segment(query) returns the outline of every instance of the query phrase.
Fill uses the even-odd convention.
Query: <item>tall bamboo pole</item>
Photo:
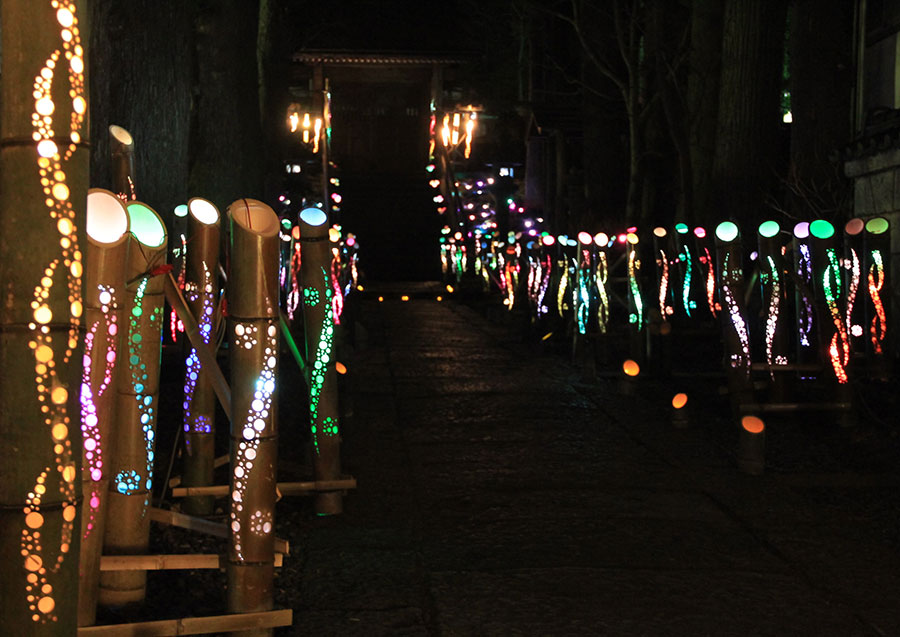
[[[115,447],[109,466],[112,477],[104,541],[104,554],[139,554],[146,551],[149,543],[149,518],[147,511],[151,494],[156,427],[164,295],[164,278],[154,271],[166,262],[167,235],[165,227],[156,212],[140,201],[127,204],[131,234],[123,305],[128,321],[120,330],[119,350],[124,360],[117,373],[116,419],[114,435]],[[99,602],[105,605],[119,605],[142,601],[145,595],[146,571],[101,572]]]
[[[1,0],[0,7],[3,52],[0,73],[0,281],[3,292],[0,321],[0,438],[4,454],[0,464],[0,609],[3,633],[13,635],[71,635],[76,627],[80,492],[79,465],[81,445],[77,430],[77,389],[79,381],[82,302],[82,251],[88,175],[88,152],[80,140],[87,129],[83,42],[88,39],[81,29],[81,1]]]
[[[279,309],[278,288],[279,248],[279,221],[273,210],[262,202],[250,199],[240,199],[231,204],[227,211],[230,221],[229,244],[230,271],[228,277],[229,318],[228,327],[232,393],[230,538],[227,568],[227,604],[229,612],[252,612],[268,610],[273,606],[274,556],[274,512],[276,496],[277,430],[275,391],[279,345]],[[243,635],[271,635],[270,628],[239,632]]]
[[[220,216],[218,209],[210,202],[201,198],[192,198],[188,205],[188,242],[190,246],[185,263],[185,295],[192,313],[197,321],[203,342],[210,344],[214,331],[214,310],[218,288],[219,238]],[[187,358],[183,405],[185,450],[182,482],[186,487],[213,485],[215,424],[215,395],[207,372],[202,366],[196,350],[191,348]],[[206,496],[190,496],[183,501],[184,511],[196,515],[207,515],[213,512],[214,498]]]
[[[314,457],[314,474],[317,481],[336,480],[340,478],[340,439],[338,431],[338,408],[337,381],[333,355],[334,319],[331,300],[333,293],[330,283],[329,267],[331,256],[329,237],[328,216],[322,209],[308,208],[300,212],[300,231],[302,247],[301,276],[304,304],[304,323],[309,363],[312,369],[309,381],[309,398],[310,420]],[[316,494],[314,502],[315,511],[320,515],[338,514],[342,512],[342,493],[335,491]]]
[[[95,621],[103,538],[109,483],[109,464],[114,445],[111,437],[115,390],[113,380],[118,361],[118,331],[123,322],[123,314],[120,309],[125,285],[125,265],[128,254],[129,219],[125,206],[114,193],[102,189],[91,189],[88,194],[86,259],[84,279],[85,285],[84,299],[86,328],[80,401],[83,450],[82,457],[82,491],[86,507],[83,511],[81,529],[82,540],[79,564],[79,597],[78,626],[92,625]]]
[[[716,229],[716,246],[718,266],[720,304],[722,305],[721,322],[725,347],[725,366],[735,414],[740,414],[739,405],[752,402],[752,391],[750,382],[751,358],[749,329],[744,301],[744,280],[742,242],[738,227],[729,220],[720,224]]]
[[[112,124],[109,128],[110,142],[110,154],[113,190],[123,201],[131,201],[136,199],[134,180],[134,141],[132,136],[125,128]]]
[[[787,319],[786,266],[782,251],[781,229],[777,221],[764,221],[757,229],[758,247],[758,256],[760,271],[760,288],[766,313],[765,332],[765,355],[772,383],[771,399],[775,402],[786,402],[788,393],[787,389],[788,377],[774,367],[787,365],[788,336],[786,328]]]

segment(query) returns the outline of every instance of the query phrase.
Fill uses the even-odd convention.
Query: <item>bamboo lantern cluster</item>
[[[111,461],[109,502],[104,541],[104,555],[139,554],[147,551],[149,540],[149,519],[147,512],[150,503],[157,419],[162,317],[164,302],[164,279],[155,271],[166,263],[167,234],[164,224],[155,211],[144,203],[134,201],[127,204],[131,236],[126,270],[126,286],[122,300],[126,319],[119,330],[119,350],[122,361],[117,376],[117,392],[115,408],[115,446]],[[119,605],[141,601],[145,598],[146,570],[101,572],[99,602],[105,605]]]
[[[278,295],[279,245],[279,221],[272,208],[254,199],[240,199],[229,205],[229,270],[228,283],[229,313],[227,328],[230,355],[232,395],[230,489],[230,538],[227,568],[227,604],[229,612],[249,612],[270,610],[273,604],[274,556],[274,512],[276,496],[277,430],[275,391],[279,346],[279,300]],[[267,629],[243,633],[248,635],[271,634]]]
[[[84,502],[81,529],[82,539],[80,561],[78,625],[83,626],[92,625],[95,621],[101,557],[109,486],[109,465],[114,445],[112,441],[115,394],[115,371],[118,363],[119,329],[123,322],[121,302],[125,285],[125,266],[128,254],[129,218],[123,202],[109,190],[91,189],[88,194],[86,263],[84,279],[85,332],[81,391],[80,395],[82,444],[82,490]]]
[[[3,51],[0,73],[0,222],[0,281],[5,299],[0,310],[0,436],[6,454],[0,466],[0,558],[5,566],[0,582],[0,611],[4,633],[18,635],[71,635],[75,629],[77,609],[80,489],[77,391],[81,364],[83,238],[88,176],[88,153],[81,139],[87,129],[83,42],[88,39],[81,29],[81,2],[63,1],[4,0],[0,5]]]
[[[329,239],[328,215],[319,208],[307,208],[300,212],[300,240],[302,244],[301,280],[303,288],[303,313],[308,362],[311,370],[308,383],[311,436],[312,436],[315,481],[334,481],[341,477],[337,387],[333,350],[335,327],[330,268],[332,258]],[[342,494],[337,491],[317,493],[314,502],[315,511],[322,516],[342,513]]]
[[[220,213],[211,202],[201,198],[192,198],[188,205],[188,232],[190,248],[186,255],[184,293],[192,314],[197,321],[203,342],[209,345],[215,332],[214,312],[218,290],[218,270],[220,239]],[[191,347],[186,362],[183,406],[185,449],[182,482],[185,486],[208,486],[213,484],[216,397],[211,384],[208,370],[204,370],[196,350]],[[214,499],[210,496],[188,496],[183,503],[184,512],[196,515],[207,515],[213,512]]]

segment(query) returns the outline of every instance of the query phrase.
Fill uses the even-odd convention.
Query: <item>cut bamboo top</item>
[[[129,231],[129,215],[122,201],[110,191],[103,189],[93,188],[88,191],[86,229],[87,235],[92,242],[106,247],[110,247],[123,241]]]
[[[275,236],[279,233],[278,217],[270,207],[262,202],[252,199],[241,199],[234,202],[227,209],[233,221],[247,231],[264,237]]]
[[[166,229],[158,214],[151,208],[142,202],[132,202],[127,205],[131,232],[140,243],[151,248],[157,248],[166,244]]]
[[[199,197],[191,198],[188,204],[188,209],[191,216],[202,224],[207,225],[217,224],[220,218],[220,213],[216,206],[207,200]]]

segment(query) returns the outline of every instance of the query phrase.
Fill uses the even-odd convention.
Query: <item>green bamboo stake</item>
[[[63,1],[3,0],[0,4],[3,52],[0,70],[0,279],[4,299],[0,307],[0,437],[5,455],[0,463],[0,562],[5,570],[0,580],[0,615],[5,635],[74,635],[77,612],[81,447],[77,401],[81,364],[83,239],[89,163],[88,151],[81,140],[87,129],[83,45],[88,35],[81,30],[82,2]]]

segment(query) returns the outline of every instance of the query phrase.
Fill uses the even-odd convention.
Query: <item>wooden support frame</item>
[[[201,518],[173,511],[151,507],[149,514],[151,521],[178,527],[222,538],[227,538],[229,533],[228,526]],[[290,554],[288,541],[275,537],[275,551],[286,555]],[[192,487],[196,488],[210,488],[208,487]]]
[[[272,628],[290,626],[293,618],[291,609],[269,611],[164,620],[102,626],[95,626],[79,628],[77,633],[78,637],[115,637],[139,635],[143,637],[159,637],[177,635],[193,635],[228,632],[242,630]]]
[[[319,493],[348,490],[357,488],[356,478],[349,477],[336,480],[311,481],[301,482],[281,482],[276,484],[277,491],[281,496],[312,495]],[[205,487],[182,487],[172,489],[172,497],[185,497],[197,495],[209,495],[217,497],[226,497],[230,494],[229,485],[216,485]]]
[[[226,565],[226,556],[218,554],[151,554],[149,555],[114,555],[102,556],[100,562],[100,571],[107,571],[185,570],[190,569],[219,569],[224,570]],[[275,553],[274,564],[276,568],[281,567],[283,563],[283,553]]]

